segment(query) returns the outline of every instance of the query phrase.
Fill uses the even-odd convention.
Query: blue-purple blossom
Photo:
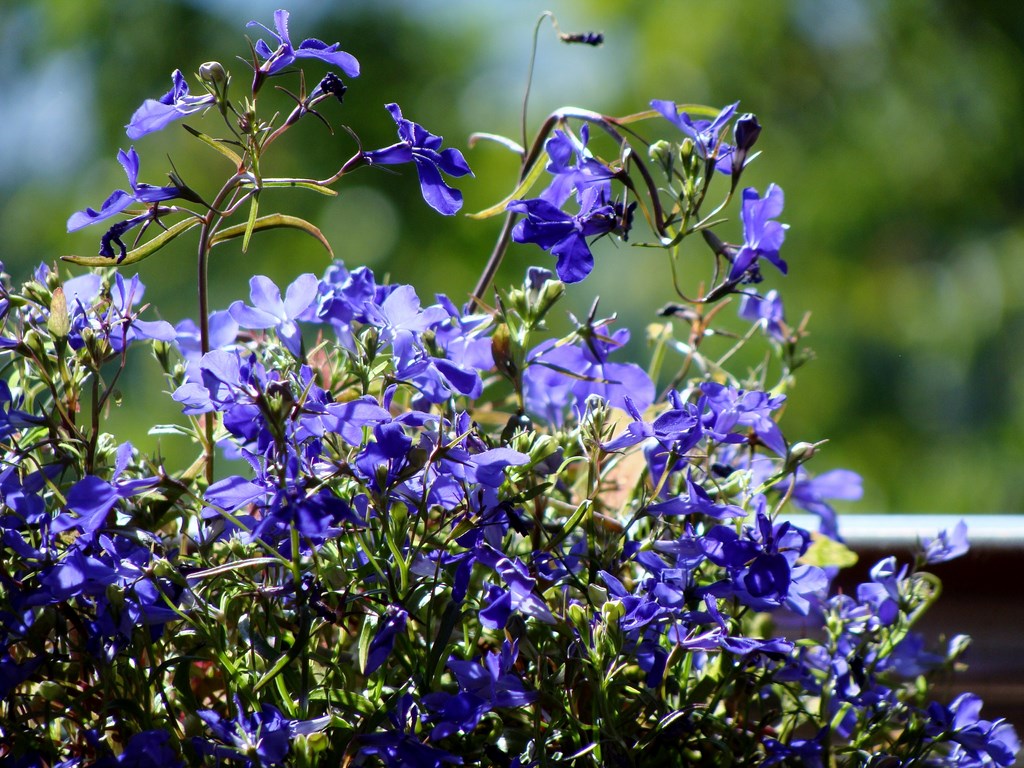
[[[390,103],[385,106],[398,126],[399,142],[387,147],[363,153],[364,160],[371,165],[392,165],[413,162],[416,167],[423,197],[427,204],[443,215],[453,215],[462,207],[462,192],[450,187],[441,176],[441,171],[454,178],[473,174],[461,152],[455,148],[440,149],[443,138],[431,133],[421,126],[404,118],[398,104]]]
[[[753,430],[758,440],[780,456],[786,455],[787,449],[785,440],[776,422],[770,415],[783,405],[786,399],[784,395],[773,396],[765,392],[754,390],[747,391],[715,382],[704,382],[701,386],[709,412],[704,415],[706,431],[717,441],[730,443],[741,442],[747,438],[740,431]]]
[[[127,741],[122,752],[116,756],[103,757],[90,764],[90,768],[181,768],[185,765],[174,748],[171,734],[161,730],[148,730],[133,734]]]
[[[423,742],[418,735],[420,720],[419,708],[415,703],[411,694],[406,693],[400,697],[394,709],[387,714],[393,727],[385,731],[361,735],[358,739],[360,757],[370,755],[375,756],[388,768],[443,768],[447,765],[463,765],[462,758]]]
[[[766,259],[778,268],[783,274],[787,274],[787,263],[778,255],[789,225],[774,221],[782,212],[784,203],[783,190],[774,184],[770,184],[763,199],[754,188],[744,189],[742,197],[741,218],[743,225],[744,243],[735,256],[729,277],[730,282],[746,279],[756,283],[760,278],[758,259]]]
[[[236,715],[232,720],[213,710],[201,710],[196,713],[214,735],[212,739],[193,737],[192,745],[200,755],[212,756],[220,760],[238,761],[245,766],[253,768],[268,768],[281,765],[290,752],[292,739],[299,735],[307,735],[324,729],[330,723],[330,716],[308,721],[287,720],[275,706],[264,704],[258,711],[247,715],[237,695],[234,700]]]
[[[786,341],[788,336],[784,313],[783,303],[778,291],[773,289],[767,292],[763,297],[752,293],[743,292],[738,311],[739,317],[759,325],[767,336],[780,342]]]
[[[657,515],[679,516],[694,514],[700,514],[719,520],[744,517],[746,513],[742,508],[731,504],[716,504],[702,487],[693,481],[692,470],[688,470],[686,481],[686,494],[676,495],[665,501],[649,505],[647,509],[648,514]]]
[[[579,213],[570,214],[543,198],[511,201],[506,210],[526,215],[513,227],[512,240],[521,243],[534,243],[557,258],[556,269],[559,279],[566,283],[576,283],[586,278],[593,269],[594,261],[587,238],[610,233],[623,227],[624,211],[609,201],[606,190],[599,185],[584,187],[579,196]]]
[[[349,77],[357,77],[360,72],[359,61],[349,53],[340,50],[340,43],[328,44],[316,38],[309,38],[302,41],[298,47],[294,47],[291,41],[288,28],[289,12],[285,10],[277,10],[274,15],[276,32],[255,20],[248,22],[247,27],[260,27],[276,39],[277,46],[273,49],[261,38],[255,45],[256,53],[264,60],[257,72],[257,78],[261,75],[272,75],[292,64],[297,58],[316,58],[340,69]]]
[[[629,336],[628,330],[622,329],[609,334],[606,326],[594,329],[587,342],[579,345],[565,344],[560,346],[553,340],[544,341],[528,354],[528,366],[523,374],[524,394],[527,410],[555,425],[563,423],[566,409],[573,406],[581,412],[588,396],[598,395],[614,407],[626,408],[627,397],[633,400],[634,409],[645,410],[655,399],[654,385],[644,370],[635,364],[610,362],[609,357],[612,352],[628,342]]]
[[[568,130],[558,130],[544,143],[549,159],[545,170],[554,176],[548,187],[541,193],[540,198],[558,207],[562,206],[571,195],[576,191],[578,202],[583,191],[591,187],[596,187],[600,193],[598,198],[608,200],[611,195],[610,181],[614,176],[613,171],[595,158],[586,147],[589,139],[589,124],[584,124],[580,130],[579,140]]]
[[[505,589],[493,585],[489,586],[482,602],[486,604],[479,614],[480,623],[486,628],[495,630],[504,628],[513,611],[518,612],[548,624],[555,624],[555,619],[545,603],[536,592],[536,579],[530,576],[527,568],[523,562],[517,558],[513,561],[489,550],[485,547],[478,552],[478,561],[493,568],[505,584]]]
[[[980,712],[983,702],[978,696],[970,693],[960,694],[948,707],[934,702],[928,707],[928,717],[925,727],[926,733],[935,740],[952,742],[954,747],[949,757],[951,766],[981,766],[985,765],[1012,766],[1020,749],[1020,742],[1013,726],[1003,719],[992,721],[980,719]]]
[[[100,305],[102,312],[85,307],[80,296],[76,296],[75,301],[68,304],[71,323],[68,342],[73,349],[81,349],[85,343],[83,332],[88,330],[96,336],[107,340],[114,352],[120,353],[133,341],[147,339],[171,342],[175,339],[176,332],[170,324],[163,320],[143,321],[134,307],[141,302],[146,289],[137,274],[126,280],[119,271],[114,277],[114,284],[111,289],[109,306]]]
[[[204,109],[215,103],[216,99],[215,95],[210,93],[199,96],[190,95],[189,87],[180,70],[175,70],[172,74],[172,87],[166,94],[158,99],[148,99],[135,111],[126,127],[127,136],[132,140],[136,140],[149,133],[161,130],[173,121],[180,119]]]
[[[454,695],[442,692],[428,695],[424,700],[425,705],[435,713],[432,719],[437,722],[431,734],[432,739],[439,740],[458,731],[469,733],[475,728],[483,715],[495,708],[512,708],[525,706],[537,699],[537,692],[527,690],[515,667],[518,656],[518,641],[504,640],[500,652],[489,651],[480,663],[449,657],[448,665],[458,681],[460,692]]]
[[[392,652],[396,638],[405,631],[408,618],[408,612],[396,606],[389,606],[377,628],[374,638],[370,642],[364,670],[364,675],[370,675],[374,672],[385,662]]]
[[[287,287],[283,301],[279,289],[268,276],[256,275],[250,279],[250,300],[254,306],[249,306],[240,301],[233,302],[228,310],[231,316],[241,327],[253,329],[274,328],[279,338],[288,350],[297,357],[302,357],[302,335],[296,320],[315,304],[320,283],[312,273],[301,275]]]
[[[6,441],[9,437],[24,428],[41,425],[46,421],[44,417],[29,413],[19,408],[24,403],[24,393],[14,397],[7,380],[0,380],[0,440]]]
[[[925,563],[934,564],[948,561],[966,554],[969,549],[969,545],[967,537],[967,526],[964,520],[960,520],[952,530],[942,530],[935,538],[927,538],[923,540]]]
[[[92,208],[87,208],[71,215],[67,221],[67,231],[72,232],[111,217],[123,211],[134,202],[146,204],[160,202],[178,197],[182,190],[176,186],[160,187],[138,182],[138,177],[140,160],[135,148],[131,147],[128,152],[119,149],[117,158],[127,175],[131,192],[116,190],[103,202],[98,211]]]
[[[730,576],[730,582],[720,582],[711,589],[718,598],[732,595],[757,610],[769,610],[784,605],[803,616],[809,612],[811,596],[822,595],[828,586],[827,576],[821,568],[797,563],[810,545],[810,534],[786,521],[775,526],[764,511],[766,504],[764,497],[760,496],[753,501],[756,513],[754,526],[744,526],[741,534],[728,525],[716,525],[706,533],[702,545],[709,560],[725,568]]]
[[[722,109],[714,120],[693,120],[687,112],[679,112],[675,102],[664,100],[652,100],[651,105],[657,112],[674,125],[693,141],[698,156],[707,161],[714,161],[716,170],[728,174],[733,173],[732,158],[734,148],[723,141],[721,137],[723,131],[736,112],[738,101]]]
[[[159,478],[153,477],[120,480],[121,476],[127,468],[134,451],[131,442],[125,442],[117,450],[114,470],[109,482],[90,474],[71,487],[66,496],[68,512],[61,513],[51,524],[51,533],[57,533],[74,528],[81,530],[83,540],[92,540],[103,526],[110,512],[118,501],[130,498],[157,485]]]

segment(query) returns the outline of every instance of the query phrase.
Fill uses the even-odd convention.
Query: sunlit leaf
[[[548,154],[542,153],[533,166],[530,172],[520,183],[510,195],[498,203],[484,210],[475,213],[467,214],[470,219],[486,219],[505,212],[507,204],[514,200],[522,198],[533,187],[544,171]]]
[[[121,267],[136,263],[153,254],[178,236],[199,224],[201,219],[189,218],[176,223],[160,234],[135,249],[128,251],[124,258],[119,259],[102,256],[83,257],[72,255],[67,255],[60,257],[64,261],[87,267]]]
[[[329,243],[320,230],[309,222],[301,218],[282,214],[272,214],[256,219],[252,224],[252,231],[259,231],[277,228],[291,228],[298,229],[307,233],[319,241],[325,248],[330,256],[333,257],[333,251]],[[245,235],[250,224],[246,223],[233,226],[220,231],[211,238],[211,246]]]

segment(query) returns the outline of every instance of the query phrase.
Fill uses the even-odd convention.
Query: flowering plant
[[[192,189],[175,171],[166,187],[143,183],[136,148],[118,153],[130,187],[68,218],[69,231],[105,222],[98,256],[66,260],[97,269],[70,278],[44,264],[19,288],[3,282],[0,495],[0,755],[18,765],[499,765],[1011,765],[1019,745],[1009,723],[981,718],[979,698],[966,693],[948,704],[932,700],[928,683],[952,667],[967,644],[961,636],[936,653],[912,628],[940,591],[925,567],[967,551],[963,525],[926,542],[913,563],[884,559],[852,594],[835,593],[831,581],[852,558],[829,500],[859,496],[859,477],[839,470],[813,475],[806,467],[819,445],[787,439],[778,422],[803,353],[803,326],[788,323],[777,290],[758,293],[764,263],[785,274],[782,189],[740,188],[761,128],[753,115],[656,100],[648,111],[618,118],[578,109],[556,110],[529,146],[486,134],[519,155],[522,171],[511,195],[476,217],[506,216],[495,249],[465,307],[442,295],[426,304],[411,285],[381,282],[368,268],[332,262],[321,276],[301,274],[283,291],[264,275],[251,277],[249,301],[210,309],[205,268],[213,246],[275,228],[294,228],[330,245],[308,220],[260,209],[265,189],[298,188],[326,194],[362,167],[414,164],[425,203],[446,216],[461,210],[462,196],[449,181],[472,174],[463,154],[389,104],[398,142],[353,154],[326,178],[268,177],[262,158],[301,119],[327,119],[360,69],[354,56],[315,38],[292,44],[284,10],[251,48],[252,81],[241,101],[232,100],[230,74],[216,61],[198,68],[199,96],[177,70],[169,93],[143,102],[126,127],[135,142],[186,118],[221,119],[219,137],[184,122],[185,130],[231,165],[225,184],[211,194]],[[629,333],[594,309],[565,336],[552,336],[545,323],[566,291],[591,273],[595,238],[630,236],[667,252],[675,295],[648,333],[653,355],[647,369],[622,358]],[[152,429],[193,443],[196,461],[176,472],[103,429],[127,357],[150,348],[186,418]],[[143,284],[124,270],[193,230],[198,234],[198,322],[144,319]],[[530,267],[520,285],[494,293],[490,283],[511,242],[534,244],[554,258],[553,268]],[[259,95],[269,81],[298,80],[292,111],[281,120],[261,118]],[[695,241],[706,243],[707,281],[689,296],[677,275],[681,255]],[[765,360],[739,375],[728,366],[742,346],[760,343],[769,351]],[[746,333],[731,335],[719,313],[735,296]],[[298,63],[316,58],[331,69],[310,91]],[[821,531],[809,532],[787,520],[794,506],[818,515]],[[738,196],[741,241],[719,233]],[[563,35],[568,42],[599,43],[594,35]],[[667,136],[650,142],[640,125]]]

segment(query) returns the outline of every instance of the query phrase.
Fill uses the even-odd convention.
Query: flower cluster
[[[458,211],[462,196],[443,179],[471,174],[463,155],[389,105],[400,142],[354,155],[326,180],[274,179],[255,173],[260,154],[321,101],[340,94],[337,78],[317,86],[279,126],[249,115],[262,84],[311,57],[356,77],[359,64],[336,43],[290,41],[287,12],[277,12],[272,39],[253,45],[254,80],[246,108],[227,102],[226,72],[204,64],[206,95],[192,96],[178,71],[170,94],[143,104],[128,126],[133,139],[185,118],[218,113],[236,141],[219,143],[190,125],[190,133],[236,161],[238,170],[214,195],[199,195],[176,177],[168,188],[140,184],[135,149],[119,154],[131,187],[70,218],[69,230],[117,217],[97,256],[73,260],[101,269],[69,278],[44,265],[17,289],[3,276],[0,402],[0,756],[21,765],[449,766],[712,765],[723,755],[737,765],[1011,765],[1020,746],[1010,724],[981,718],[977,696],[933,701],[928,682],[953,668],[966,642],[936,652],[911,628],[938,593],[936,577],[921,569],[967,551],[963,526],[928,539],[913,564],[884,558],[854,592],[838,592],[831,581],[847,556],[831,500],[857,498],[860,478],[843,470],[811,474],[814,446],[788,438],[778,420],[800,355],[800,330],[786,326],[778,293],[753,294],[762,259],[784,271],[781,189],[741,193],[742,244],[725,243],[710,231],[731,199],[761,125],[732,107],[693,118],[663,100],[652,105],[684,138],[652,145],[648,160],[632,152],[613,118],[571,110],[557,113],[523,161],[545,162],[552,181],[536,198],[520,187],[507,204],[508,240],[536,244],[557,258],[554,272],[536,266],[489,307],[480,291],[466,307],[338,261],[280,287],[264,275],[251,276],[248,297],[217,311],[207,305],[204,262],[215,243],[286,225],[323,240],[313,225],[290,216],[241,211],[265,186],[331,186],[362,165],[415,164],[426,203],[444,215]],[[713,283],[706,295],[669,311],[686,336],[664,323],[648,369],[627,359],[629,332],[593,311],[564,336],[552,336],[544,321],[571,283],[583,280],[594,265],[589,237],[627,233],[633,209],[640,209],[668,251],[698,232],[711,247]],[[194,449],[195,462],[176,470],[104,429],[125,360],[143,348],[155,355],[182,419],[153,429]],[[141,281],[108,268],[148,257],[195,227],[199,230],[198,320],[147,320]],[[715,350],[700,307],[732,293],[743,294],[739,318],[760,328],[773,362],[754,376],[730,373],[731,348]],[[592,125],[610,134],[619,159],[605,163],[589,148]],[[712,181],[725,176],[730,187],[714,214],[701,212]],[[787,519],[794,506],[820,516],[820,532],[805,531]],[[135,225],[143,230],[131,250],[118,238]],[[786,633],[794,617],[813,630],[805,637]],[[656,185],[648,162],[668,173]],[[149,222],[170,225],[146,239]]]

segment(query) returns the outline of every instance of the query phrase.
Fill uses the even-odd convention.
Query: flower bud
[[[803,442],[798,442],[793,445],[789,452],[789,459],[801,463],[806,461],[813,457],[816,451],[816,445],[811,443]]]
[[[491,338],[492,355],[498,370],[509,379],[514,381],[518,372],[512,353],[512,340],[510,330],[507,324],[501,323],[495,330]]]
[[[579,630],[584,631],[589,624],[589,622],[586,609],[581,604],[574,602],[568,606],[567,612],[570,620]]]
[[[531,464],[536,464],[553,455],[559,450],[559,445],[557,439],[550,435],[544,435],[542,434],[537,436],[533,443],[529,449],[530,460]]]
[[[601,614],[606,624],[612,624],[617,623],[620,618],[625,614],[625,608],[623,604],[620,600],[612,600],[604,603],[601,607]]]
[[[588,596],[593,603],[598,606],[603,606],[606,601],[607,603],[608,595],[607,589],[599,585],[591,583],[587,587]]]
[[[42,365],[48,367],[49,356],[44,336],[36,328],[31,328],[25,332],[22,342],[32,353],[37,362]]]
[[[762,129],[755,115],[747,113],[738,118],[733,128],[735,145],[737,150],[746,153],[756,142]]]
[[[672,143],[665,140],[659,140],[650,145],[648,153],[651,160],[663,167],[671,167],[674,153]]]
[[[210,61],[200,65],[198,73],[200,79],[211,84],[218,84],[224,82],[227,78],[227,73],[223,66],[217,61]]]
[[[65,339],[68,335],[70,331],[70,320],[68,315],[66,298],[63,290],[60,286],[54,289],[51,298],[49,316],[47,320],[47,329],[53,338],[58,339]]]

